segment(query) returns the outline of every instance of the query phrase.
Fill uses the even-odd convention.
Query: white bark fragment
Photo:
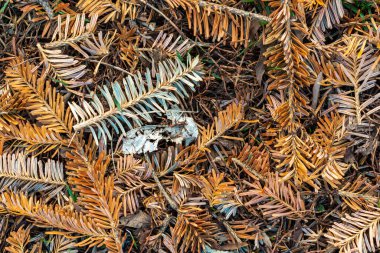
[[[174,113],[168,118],[172,120],[172,125],[150,125],[141,127],[128,131],[126,136],[123,140],[122,152],[125,154],[139,154],[149,152],[157,151],[159,142],[163,140],[163,141],[172,142],[178,144],[184,143],[187,146],[197,138],[198,134],[198,129],[196,123],[192,117],[188,117],[180,116]]]

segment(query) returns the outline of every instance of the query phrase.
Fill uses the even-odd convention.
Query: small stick
[[[144,0],[140,0],[142,3],[149,7],[153,10],[157,12],[158,13],[170,23],[181,36],[183,39],[187,39],[193,43],[194,44],[200,47],[207,47],[210,45],[206,43],[203,43],[197,42],[187,37],[176,25],[173,21],[162,12],[158,9],[149,3]]]
[[[84,58],[85,59],[80,59],[82,60],[95,63],[101,64],[115,69],[124,73],[129,74],[127,75],[131,75],[133,74],[128,71],[121,68],[105,62],[95,60]]]
[[[215,11],[227,11],[231,13],[232,14],[240,16],[247,17],[258,20],[269,22],[271,21],[271,18],[263,15],[251,12],[246,11],[236,8],[224,5],[220,5],[215,3],[208,3],[210,2],[200,0],[198,4],[201,7],[205,7]]]
[[[152,171],[152,175],[154,179],[157,184],[157,185],[161,192],[164,196],[168,202],[172,209],[177,210],[178,210],[178,206],[175,201],[171,198],[162,185],[157,176],[155,171],[153,169]]]
[[[45,11],[49,18],[49,19],[53,19],[54,17],[54,13],[52,8],[47,0],[31,0],[34,2],[38,3]]]

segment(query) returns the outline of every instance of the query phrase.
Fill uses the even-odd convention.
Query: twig
[[[91,62],[96,63],[100,64],[99,63],[106,66],[111,67],[115,69],[120,71],[129,75],[131,75],[133,74],[128,71],[121,68],[108,63],[103,62],[95,60],[88,59],[85,58],[80,60],[83,60]]]
[[[178,210],[178,206],[175,202],[169,195],[164,188],[158,178],[154,170],[152,170],[152,175],[157,185],[161,192],[164,196],[168,202],[172,209],[177,210]]]
[[[210,2],[200,0],[198,4],[201,7],[206,7],[212,10],[217,11],[227,11],[233,14],[240,16],[247,17],[258,20],[270,22],[271,20],[271,18],[263,15],[251,12],[246,11],[236,8],[224,5],[220,5],[215,3],[208,3]]]
[[[54,12],[51,6],[50,5],[49,1],[45,0],[34,0],[31,2],[35,2],[39,4],[45,11],[49,18],[49,19],[53,19],[54,17]]]
[[[149,7],[158,13],[168,21],[176,30],[183,38],[187,38],[187,37],[176,25],[172,20],[168,18],[165,14],[155,7],[146,1],[141,0],[139,0],[147,6]]]
[[[158,9],[149,3],[143,0],[140,0],[141,2],[152,9],[158,13],[170,23],[177,32],[181,35],[183,39],[187,39],[193,43],[194,44],[200,47],[207,47],[210,45],[207,43],[203,43],[197,42],[189,38],[183,33],[181,29],[179,29],[177,25],[168,17],[162,12]]]

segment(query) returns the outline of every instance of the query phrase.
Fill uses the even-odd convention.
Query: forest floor
[[[380,122],[379,62],[380,58],[380,12],[377,0],[80,0],[0,0],[0,252],[20,253],[109,252],[180,252],[224,253],[241,252],[377,252],[380,248],[379,156]]]

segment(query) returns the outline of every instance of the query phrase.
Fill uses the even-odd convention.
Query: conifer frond
[[[289,127],[292,132],[297,120],[298,114],[304,114],[304,109],[302,109],[308,102],[306,97],[300,92],[300,88],[310,84],[309,75],[306,63],[304,60],[308,55],[309,49],[304,45],[299,37],[303,36],[308,33],[303,24],[298,20],[291,20],[291,11],[294,7],[291,1],[287,0],[280,2],[274,1],[270,4],[277,8],[271,15],[272,19],[270,23],[270,31],[265,41],[265,45],[270,45],[264,55],[266,58],[265,64],[271,69],[267,72],[270,78],[268,90],[285,90],[287,93],[285,101],[281,101],[282,105],[277,109],[279,115],[277,120],[282,127]],[[296,30],[301,36],[295,35]]]
[[[55,253],[77,253],[78,251],[77,249],[76,251],[75,241],[74,243],[72,239],[59,235],[54,235],[50,241],[52,242],[49,244],[50,248],[50,251],[48,252]]]
[[[235,186],[233,181],[223,182],[225,175],[224,173],[217,174],[213,169],[211,175],[206,178],[204,176],[202,179],[204,185],[202,189],[203,196],[209,201],[211,207],[217,208],[220,212],[225,214],[227,220],[232,216],[235,216],[239,207],[243,205],[236,199],[237,194],[237,190]]]
[[[162,248],[166,248],[170,253],[175,253],[177,252],[175,249],[173,240],[171,235],[166,233],[160,232],[159,234],[147,237],[145,242],[144,243],[144,248],[142,248],[148,250],[155,249],[162,250]]]
[[[39,44],[36,45],[42,57],[47,73],[52,72],[54,77],[62,82],[70,88],[81,87],[79,86],[83,85],[87,83],[79,80],[87,73],[86,65],[81,64],[80,62],[73,57],[62,53],[62,50],[58,49],[45,49]]]
[[[142,120],[149,122],[153,121],[150,114],[156,114],[161,115],[168,110],[170,103],[179,103],[177,96],[184,98],[188,96],[186,88],[190,88],[194,90],[194,86],[201,80],[201,75],[199,62],[198,58],[193,59],[187,58],[187,64],[182,63],[179,59],[174,60],[168,60],[159,64],[159,73],[154,84],[149,70],[145,73],[145,81],[140,73],[123,79],[123,88],[118,82],[112,83],[112,95],[107,86],[101,87],[102,96],[107,102],[107,108],[104,107],[99,97],[95,94],[90,102],[84,101],[82,107],[75,103],[70,103],[70,108],[78,123],[74,127],[75,130],[80,130],[86,128],[90,129],[97,143],[99,138],[112,140],[112,136],[106,124],[110,124],[117,134],[126,134],[124,125],[131,129],[135,125],[142,126]]]
[[[174,34],[167,34],[162,31],[160,31],[150,48],[152,51],[155,50],[160,50],[165,52],[169,57],[173,57],[177,52],[182,55],[183,55],[194,46],[190,42],[189,44],[189,39],[187,39],[183,41],[181,41],[181,37],[177,37],[173,42]]]
[[[240,193],[240,196],[247,196],[251,199],[243,204],[250,209],[253,205],[257,205],[262,211],[264,216],[268,217],[270,220],[275,219],[281,217],[285,217],[291,219],[295,219],[304,217],[306,209],[305,208],[305,204],[299,192],[293,188],[290,184],[281,181],[277,173],[274,177],[274,175],[269,174],[264,187],[263,187],[258,183],[250,184],[251,188],[249,191]]]
[[[116,193],[121,199],[123,209],[123,213],[125,217],[127,214],[132,214],[138,211],[140,207],[139,198],[139,197],[144,196],[143,192],[142,191],[145,186],[146,186],[144,182],[137,176],[132,174],[127,175],[126,173],[124,176],[124,181],[119,181],[115,182],[116,186],[115,187],[115,191]]]
[[[19,121],[17,125],[9,125],[9,131],[0,131],[2,135],[4,143],[4,148],[6,151],[23,150],[26,154],[33,153],[35,156],[52,151],[51,157],[54,157],[59,151],[62,147],[68,148],[70,144],[69,144],[67,139],[62,138],[59,134],[55,132],[50,130],[45,126],[39,126],[35,124],[30,124],[29,122]]]
[[[199,177],[195,175],[189,174],[183,174],[176,172],[174,172],[173,175],[173,193],[176,194],[180,193],[182,189],[182,191],[189,189],[198,188],[198,189],[203,187],[204,186]]]
[[[103,39],[103,33],[99,32],[96,37],[93,33],[88,39],[87,39],[83,41],[81,47],[88,53],[83,55],[88,58],[91,57],[88,55],[89,54],[92,56],[97,57],[103,56],[103,57],[109,54],[110,47],[115,39],[116,32],[115,34],[115,32],[111,35],[112,34],[108,31]]]
[[[312,34],[313,38],[316,42],[324,42],[325,40],[324,32],[328,29],[332,29],[335,24],[339,24],[342,17],[343,19],[344,12],[342,0],[322,0],[323,5],[317,6],[317,8],[311,11],[316,11],[311,29]]]
[[[9,91],[4,91],[4,93],[0,94],[0,131],[4,132],[5,131],[10,131],[11,126],[13,125],[17,125],[18,124],[18,120],[23,118],[19,115],[19,111],[23,109],[25,105],[25,102],[23,97],[18,95],[18,94],[11,95]]]
[[[344,118],[334,113],[331,113],[330,117],[327,116],[321,117],[318,123],[318,127],[311,137],[316,144],[314,152],[313,162],[317,168],[316,171],[322,170],[321,174],[323,179],[333,187],[337,188],[343,178],[345,173],[349,168],[349,164],[345,163],[344,158],[346,151],[350,144],[345,138],[347,134],[347,131],[344,126]]]
[[[362,95],[366,91],[373,89],[376,85],[376,79],[380,74],[378,67],[379,57],[374,54],[375,52],[370,45],[366,45],[365,41],[354,38],[342,40],[341,49],[340,47],[341,54],[339,54],[344,60],[344,64],[340,65],[344,74],[344,78],[345,86],[349,87],[349,90],[330,95],[330,99],[339,105],[338,112],[349,116],[349,119],[352,124],[361,124],[367,120],[365,119],[380,110],[380,106],[375,102],[379,101],[380,95],[379,93],[365,100]],[[347,48],[352,50],[348,51],[347,52]]]
[[[219,230],[216,224],[212,220],[211,216],[207,210],[199,208],[195,206],[184,206],[178,210],[179,212],[178,218],[172,233],[173,233],[173,241],[175,245],[177,251],[182,253],[190,251],[191,252],[202,252],[205,248],[206,245],[211,245],[216,244],[215,235]]]
[[[28,192],[30,193],[39,192],[44,194],[47,201],[62,194],[66,184],[64,177],[63,164],[57,161],[51,160],[50,159],[45,162],[39,160],[35,157],[28,157],[21,153],[17,154],[9,154],[5,153],[0,156],[0,192],[7,190],[18,190],[22,192]]]
[[[375,252],[379,248],[380,242],[380,237],[378,232],[380,229],[380,212],[377,208],[371,211],[361,210],[352,214],[347,214],[342,219],[341,217],[342,223],[335,222],[333,226],[329,229],[329,233],[325,236],[329,239],[329,243],[334,246],[339,248],[340,252],[358,252],[362,253],[371,252]]]
[[[235,164],[242,168],[245,173],[255,180],[265,180],[266,174],[270,172],[269,153],[265,151],[262,147],[262,145],[258,146],[252,146],[245,144],[242,150],[237,150],[233,156],[229,158]]]
[[[355,152],[367,156],[371,153],[374,158],[378,146],[377,141],[378,131],[375,126],[374,119],[378,118],[380,96],[376,89],[378,89],[377,80],[380,74],[379,65],[380,58],[372,46],[367,40],[353,36],[351,37],[344,37],[336,43],[332,57],[339,57],[342,59],[333,61],[337,69],[341,74],[335,75],[335,79],[331,78],[331,82],[337,91],[329,95],[330,101],[336,104],[338,113],[346,116],[347,120],[345,123],[349,137],[352,141]]]
[[[256,224],[251,220],[237,220],[235,221],[228,221],[228,226],[227,230],[231,236],[233,240],[234,240],[238,239],[237,243],[241,243],[243,239],[243,241],[254,241],[254,246],[253,250],[258,249],[262,246],[270,248],[272,247],[272,244],[267,234],[260,228],[260,224]]]
[[[48,49],[55,48],[66,45],[70,45],[74,49],[80,52],[82,50],[78,47],[78,43],[83,41],[87,39],[95,32],[97,25],[97,16],[95,15],[91,17],[89,23],[86,22],[86,18],[85,14],[78,14],[74,16],[67,14],[66,16],[60,15],[57,16],[56,27],[52,36],[51,42],[44,45],[45,48]]]
[[[204,35],[206,39],[212,38],[215,41],[219,41],[228,36],[231,36],[231,45],[235,46],[242,44],[246,47],[248,46],[251,38],[250,31],[253,21],[262,21],[267,22],[271,19],[262,15],[246,11],[222,4],[214,3],[209,1],[187,0],[165,0],[168,5],[172,8],[177,8],[181,7],[185,10],[189,28],[193,30],[194,37],[199,34]]]
[[[157,72],[157,66],[159,62],[168,59],[177,57],[177,54],[184,56],[193,46],[188,39],[181,41],[181,37],[179,35],[173,42],[174,35],[165,33],[162,30],[157,36],[153,42],[151,46],[144,48],[140,48],[136,49],[144,60],[148,61],[152,67],[152,75],[155,76]]]
[[[118,228],[120,211],[122,204],[120,200],[120,196],[114,196],[115,191],[114,182],[114,176],[105,176],[105,175],[110,159],[102,152],[95,161],[89,153],[83,155],[77,152],[67,152],[67,159],[69,159],[66,165],[67,173],[69,175],[68,182],[74,189],[79,192],[78,203],[84,206],[83,212],[94,220],[99,228],[110,231],[110,236],[112,240],[107,247],[112,252],[121,252],[122,248],[122,239],[121,232]]]
[[[115,193],[121,197],[121,201],[123,206],[123,213],[125,217],[128,214],[134,213],[138,210],[140,205],[139,201],[139,197],[144,196],[142,190],[146,185],[141,178],[144,174],[144,168],[139,160],[134,159],[132,155],[122,157],[118,160],[117,165],[115,176]]]
[[[70,134],[73,122],[70,111],[65,109],[64,98],[58,93],[57,93],[55,88],[51,87],[50,82],[45,79],[45,75],[43,73],[39,78],[37,71],[33,72],[34,66],[21,58],[17,58],[11,62],[9,67],[5,71],[7,84],[14,90],[21,94],[21,96],[25,99],[26,107],[37,120],[51,130],[59,133]]]
[[[145,172],[145,168],[142,164],[141,160],[136,159],[131,155],[125,155],[121,157],[114,160],[117,160],[117,164],[115,170],[115,180],[124,180],[124,176],[129,174],[130,173],[137,175],[142,177],[144,172]]]
[[[286,101],[284,102],[279,100],[273,96],[269,96],[268,100],[270,104],[268,108],[271,112],[273,119],[277,122],[280,127],[290,131],[293,132],[300,126],[299,121],[301,117],[304,117],[309,115],[308,111],[304,107],[309,103],[308,99],[303,96],[296,88],[293,94],[293,91],[288,92],[289,95],[294,95],[291,101]]]
[[[156,194],[158,193],[153,193],[152,195],[145,198],[143,202],[144,206],[151,216],[152,218],[153,223],[157,226],[161,226],[167,217],[167,216],[171,217],[166,213],[165,202],[165,198],[161,195]]]
[[[375,191],[377,187],[370,184],[364,179],[360,176],[353,182],[348,182],[342,187],[338,191],[338,195],[342,198],[344,202],[347,206],[355,211],[359,211],[363,209],[369,210],[374,207],[375,207],[379,199],[375,194]]]
[[[139,42],[141,41],[141,37],[136,35],[136,28],[128,29],[125,27],[119,26],[120,33],[119,40],[119,47],[120,53],[119,51],[120,59],[125,62],[126,62],[131,69],[132,70],[134,70],[139,62],[139,51],[138,53]]]
[[[308,137],[309,137],[305,131],[301,131],[301,137],[296,134],[280,135],[276,140],[277,143],[275,145],[276,150],[272,154],[274,159],[278,162],[277,169],[283,168],[283,172],[281,171],[282,180],[287,180],[293,177],[298,185],[302,182],[306,182],[318,188],[312,181],[310,175],[310,171],[314,169],[315,167],[311,160],[313,151],[312,147],[311,142]]]
[[[1,204],[0,209],[0,213],[8,213],[16,215],[25,216],[34,221],[36,226],[45,227],[51,227],[56,230],[49,231],[50,234],[58,234],[66,236],[70,238],[86,237],[85,239],[77,243],[76,246],[97,245],[99,246],[106,245],[112,253],[120,253],[122,252],[113,250],[114,243],[113,239],[106,230],[98,226],[98,223],[92,218],[76,212],[63,208],[58,205],[53,206],[44,204],[40,201],[33,197],[29,197],[23,193],[5,192],[0,194]],[[58,231],[60,230],[64,230],[66,232]],[[76,233],[73,235],[69,234]]]
[[[33,253],[36,251],[32,251],[32,252],[27,249],[27,245],[30,241],[30,227],[24,229],[22,225],[17,231],[12,231],[6,241],[9,245],[5,249],[7,252],[12,253]]]
[[[310,172],[316,167],[309,161],[311,157],[309,145],[309,136],[303,128],[299,132],[301,118],[308,115],[306,108],[309,101],[301,92],[301,88],[311,84],[310,75],[305,59],[309,53],[309,49],[303,44],[302,40],[308,32],[303,21],[302,11],[298,11],[293,1],[287,0],[282,1],[270,1],[269,5],[277,9],[270,16],[272,19],[270,23],[269,33],[263,43],[269,46],[264,55],[266,59],[265,63],[270,70],[268,71],[269,79],[269,83],[268,90],[276,91],[283,95],[276,98],[275,94],[269,97],[270,109],[274,119],[282,130],[278,132],[273,152],[273,156],[278,164],[276,168],[281,169],[284,180],[294,177],[296,184],[304,182],[316,186],[309,177]]]
[[[146,170],[141,161],[136,159],[132,155],[120,157],[117,161],[117,164],[115,172],[115,193],[121,197],[122,207],[124,216],[129,214],[134,213],[139,209],[140,203],[138,198],[145,196],[142,191],[147,184],[142,180],[146,178]]]
[[[78,14],[75,16],[66,15],[66,19],[62,21],[62,17],[60,14],[57,18],[56,28],[52,36],[52,40],[50,43],[44,44],[44,48],[50,50],[58,49],[62,46],[69,45],[75,50],[81,54],[86,58],[90,58],[89,54],[92,56],[103,56],[109,54],[109,48],[115,38],[115,33],[111,36],[109,31],[104,38],[102,31],[96,33],[98,15],[93,15],[87,24],[85,14]]]
[[[197,143],[181,151],[177,156],[176,160],[178,160],[182,157],[181,165],[187,165],[200,159],[207,152],[211,152],[210,146],[216,142],[220,138],[229,138],[224,134],[229,130],[238,126],[244,116],[243,107],[241,103],[232,102],[225,110],[218,112],[218,115],[214,119],[213,123],[199,129],[200,134],[198,138]]]
[[[155,171],[158,177],[161,177],[169,174],[179,167],[179,162],[176,161],[176,157],[181,151],[183,149],[182,146],[172,146],[168,148],[168,149],[161,152],[156,152],[150,155],[145,155],[145,162],[144,164],[146,168],[146,177],[150,177],[152,173],[152,171]]]
[[[101,18],[99,22],[106,22],[117,20],[124,23],[127,18],[134,19],[136,18],[139,10],[139,5],[138,1],[134,0],[129,1],[117,0],[97,0],[96,2],[89,0],[81,0],[77,2],[76,6],[85,13],[88,13],[90,17],[97,15]]]
[[[137,45],[138,41],[133,42],[129,42],[121,41],[120,44],[120,59],[125,62],[126,62],[129,67],[133,70],[134,70],[139,62],[138,54],[139,56],[139,54],[136,48],[136,43]]]

